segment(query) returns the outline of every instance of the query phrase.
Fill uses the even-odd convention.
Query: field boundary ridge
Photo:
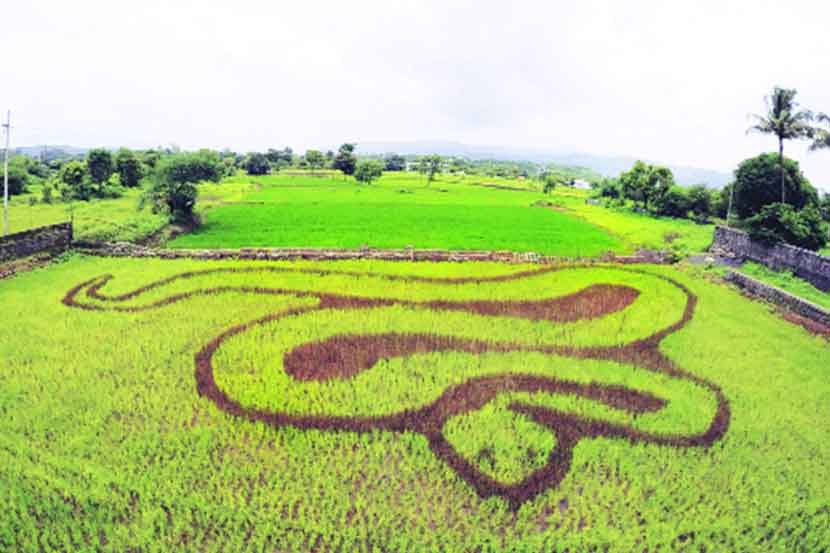
[[[642,250],[633,255],[621,256],[609,252],[601,256],[589,257],[569,257],[545,256],[534,252],[419,249],[409,247],[402,249],[378,249],[366,247],[355,249],[323,248],[251,248],[229,249],[175,249],[153,248],[125,242],[109,243],[82,242],[74,242],[74,249],[84,254],[105,257],[216,260],[230,259],[237,260],[262,260],[266,261],[285,260],[352,260],[356,259],[402,261],[463,262],[486,262],[556,264],[568,262],[595,262],[629,264],[667,264],[672,260],[660,252]]]

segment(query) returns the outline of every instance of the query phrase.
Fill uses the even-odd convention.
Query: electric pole
[[[9,155],[10,133],[10,110],[8,110],[6,123],[2,125],[5,131],[5,136],[4,167],[4,190],[3,194],[4,212],[4,236],[8,235],[9,231],[8,214],[8,200],[9,196],[8,185],[8,163]]]

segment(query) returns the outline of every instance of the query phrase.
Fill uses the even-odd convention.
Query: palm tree
[[[776,86],[773,90],[772,94],[765,97],[765,102],[767,106],[767,116],[753,114],[756,123],[749,128],[747,132],[757,132],[765,134],[772,134],[778,137],[779,145],[779,159],[781,175],[782,203],[785,203],[785,171],[783,149],[785,140],[794,139],[810,138],[813,134],[813,129],[810,124],[813,118],[811,112],[799,109],[799,104],[795,102],[796,89],[786,89]]]
[[[814,131],[813,142],[810,147],[810,151],[815,151],[821,149],[830,149],[830,130],[823,128],[816,128]],[[824,123],[830,126],[830,115],[824,114],[823,113],[816,116],[816,120],[820,123]]]

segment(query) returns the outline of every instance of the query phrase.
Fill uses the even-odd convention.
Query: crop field
[[[0,299],[9,321],[0,333],[0,550],[227,551],[826,551],[830,546],[830,402],[830,344],[731,290],[675,268],[644,265],[531,265],[352,262],[224,262],[111,259],[69,255],[56,264],[0,282]]]
[[[429,186],[417,173],[387,174],[371,186],[356,185],[353,179],[284,175],[233,178],[218,185],[204,185],[201,190],[204,194],[232,183],[255,183],[258,188],[240,200],[210,209],[204,214],[204,225],[192,233],[180,236],[169,244],[173,248],[306,247],[359,248],[364,245],[376,248],[416,248],[512,250],[573,257],[600,255],[609,251],[620,252],[630,250],[621,239],[582,218],[533,206],[544,195],[527,187],[526,183],[512,180],[443,176]]]

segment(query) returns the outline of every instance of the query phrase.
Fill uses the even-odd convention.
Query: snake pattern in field
[[[171,295],[146,305],[128,305],[124,303],[175,282],[210,275],[250,273],[297,273],[319,276],[371,277],[393,281],[459,285],[517,281],[562,269],[550,267],[497,276],[474,278],[441,278],[266,266],[209,269],[179,273],[120,295],[106,295],[102,290],[114,277],[106,274],[79,284],[67,292],[62,303],[73,308],[131,313],[154,310],[194,297],[228,292],[317,298],[316,305],[291,308],[228,328],[208,341],[195,355],[195,376],[198,393],[229,414],[279,427],[357,432],[385,431],[418,433],[425,436],[433,453],[447,464],[482,497],[502,496],[514,509],[563,480],[570,470],[574,448],[583,438],[606,437],[676,447],[708,447],[726,434],[730,421],[730,405],[719,386],[677,366],[658,349],[662,340],[691,321],[698,300],[687,287],[668,277],[632,268],[614,269],[659,278],[683,292],[686,302],[680,319],[646,337],[623,345],[583,347],[505,343],[423,333],[340,334],[321,341],[305,343],[284,354],[284,370],[296,380],[348,379],[374,366],[379,360],[425,353],[454,351],[476,354],[488,352],[529,352],[582,359],[606,360],[635,366],[701,386],[716,398],[717,408],[705,431],[687,435],[663,435],[515,400],[507,408],[554,432],[557,441],[545,464],[517,483],[498,482],[456,451],[442,431],[450,418],[482,408],[501,393],[550,393],[579,396],[630,413],[659,412],[667,401],[649,393],[617,385],[581,383],[532,374],[510,373],[478,376],[447,388],[436,400],[422,406],[383,416],[339,416],[303,415],[245,407],[218,387],[214,377],[213,356],[227,340],[262,325],[320,310],[365,310],[394,305],[437,311],[461,311],[482,316],[497,316],[558,323],[595,319],[623,310],[637,300],[640,291],[624,285],[594,284],[572,294],[538,301],[412,301],[380,297],[368,298],[349,294],[249,286],[217,286]]]

